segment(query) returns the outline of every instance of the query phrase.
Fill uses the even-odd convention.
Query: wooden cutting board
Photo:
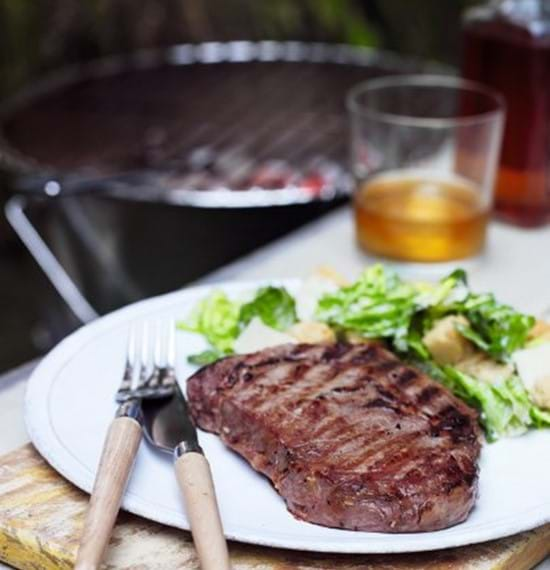
[[[0,458],[0,560],[20,569],[37,570],[72,569],[88,497],[57,474],[38,454],[30,444]],[[420,554],[396,555],[361,555],[345,556],[307,553],[266,548],[234,543],[230,545],[231,560],[234,570],[470,570],[528,570],[550,554],[550,524],[534,531],[509,538],[480,545]],[[199,568],[189,533],[157,524],[123,512],[115,528],[104,568],[111,570],[187,569],[195,570]]]

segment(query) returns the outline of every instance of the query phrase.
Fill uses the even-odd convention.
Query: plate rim
[[[30,440],[39,453],[54,470],[88,495],[96,473],[86,475],[78,462],[72,464],[79,466],[76,470],[68,467],[58,457],[55,447],[67,453],[60,440],[50,441],[38,424],[41,416],[35,411],[42,401],[43,412],[49,419],[48,408],[49,395],[56,375],[60,373],[63,365],[82,348],[82,341],[96,338],[103,332],[123,323],[134,313],[139,313],[142,308],[152,305],[152,313],[177,305],[189,294],[202,295],[214,289],[229,291],[250,289],[268,284],[277,284],[289,287],[298,285],[302,279],[280,279],[242,280],[203,284],[144,299],[121,308],[79,328],[64,339],[47,354],[33,371],[27,383],[24,402],[24,421]],[[550,522],[550,503],[544,503],[537,507],[499,519],[490,525],[486,525],[466,540],[459,535],[446,535],[441,534],[460,525],[429,533],[370,533],[358,531],[345,531],[357,536],[357,540],[338,543],[333,542],[321,543],[319,538],[268,538],[264,532],[252,532],[236,533],[225,530],[225,535],[229,540],[256,545],[300,551],[346,554],[389,554],[431,551],[476,544],[507,537],[536,528]],[[189,530],[189,525],[166,509],[147,509],[153,503],[135,493],[125,494],[121,505],[122,509],[151,521],[180,529]],[[397,538],[386,542],[377,541],[377,537],[391,537]],[[415,545],[414,537],[425,538]],[[405,547],[400,546],[404,541]]]

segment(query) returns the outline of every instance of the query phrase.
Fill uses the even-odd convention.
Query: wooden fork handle
[[[229,570],[230,566],[227,545],[224,536],[213,484],[211,472],[207,459],[200,453],[192,451],[185,453],[176,459],[175,466],[176,474],[180,488],[182,492],[194,542],[202,570]]]
[[[93,489],[86,516],[75,566],[75,570],[98,570],[107,545],[119,510],[122,497],[133,466],[142,435],[142,429],[140,423],[133,417],[117,417],[111,422],[105,441]]]

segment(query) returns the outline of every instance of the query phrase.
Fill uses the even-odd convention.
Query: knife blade
[[[178,385],[176,385],[173,395],[163,398],[142,400],[142,406],[144,421],[144,429],[146,437],[151,444],[168,453],[174,453],[177,449],[179,454],[191,451],[203,453],[198,441],[197,432],[190,415],[186,399]]]

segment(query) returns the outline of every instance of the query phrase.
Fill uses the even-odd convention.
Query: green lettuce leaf
[[[378,264],[366,270],[357,282],[334,293],[326,295],[320,299],[316,313],[317,318],[335,328],[358,333],[367,338],[379,338],[388,339],[394,349],[404,355],[410,351],[423,361],[429,358],[429,354],[422,342],[422,337],[435,321],[454,310],[457,304],[463,302],[469,293],[466,283],[466,276],[463,270],[458,269],[436,284],[403,282],[394,271]]]
[[[508,305],[498,303],[492,294],[470,294],[461,306],[456,309],[463,313],[470,323],[470,327],[461,327],[460,332],[482,350],[497,360],[504,361],[509,360],[513,352],[525,346],[529,332],[535,323],[535,317],[518,312]]]
[[[216,351],[223,354],[232,353],[234,341],[240,333],[240,304],[229,299],[226,294],[220,291],[213,291],[210,295],[198,303],[192,312],[188,320],[178,322],[178,328],[185,330],[202,334]]]
[[[233,353],[234,342],[244,328],[254,317],[258,317],[267,325],[279,330],[285,330],[297,321],[294,298],[283,288],[275,287],[265,287],[258,290],[253,300],[243,305],[228,298],[226,294],[220,291],[215,291],[198,303],[187,320],[178,322],[178,328],[203,335],[209,343],[211,348],[200,353],[188,357],[188,361],[193,364],[202,365],[211,363],[225,355]]]
[[[467,285],[467,277],[465,271],[461,269],[457,269],[449,275],[440,280],[437,284],[417,283],[416,288],[418,293],[416,302],[419,309],[429,309],[430,313],[433,318],[439,318],[454,309],[458,303],[462,302],[468,296],[469,292]]]
[[[202,366],[215,362],[224,356],[224,354],[217,350],[213,349],[208,349],[193,355],[187,357],[188,362],[195,365]]]
[[[533,425],[538,428],[550,427],[550,410],[544,410],[534,405],[531,409],[531,417],[533,421]]]
[[[242,325],[248,324],[254,317],[258,317],[262,320],[264,324],[278,330],[282,331],[287,329],[297,321],[295,302],[293,298],[284,287],[278,287],[268,286],[258,290],[254,299],[250,302],[245,304],[241,307],[239,318]]]
[[[519,377],[513,375],[498,385],[489,384],[472,377],[452,367],[441,367],[447,379],[446,383],[456,395],[480,411],[480,418],[486,434],[488,441],[494,441],[502,437],[519,435],[534,425],[532,415],[533,405]]]
[[[415,299],[417,293],[413,285],[403,282],[395,272],[378,264],[367,269],[356,283],[322,297],[319,301],[316,312],[316,317],[334,328],[357,332],[366,338],[389,338],[395,347],[403,351],[408,348],[407,338],[411,321],[415,311]]]

